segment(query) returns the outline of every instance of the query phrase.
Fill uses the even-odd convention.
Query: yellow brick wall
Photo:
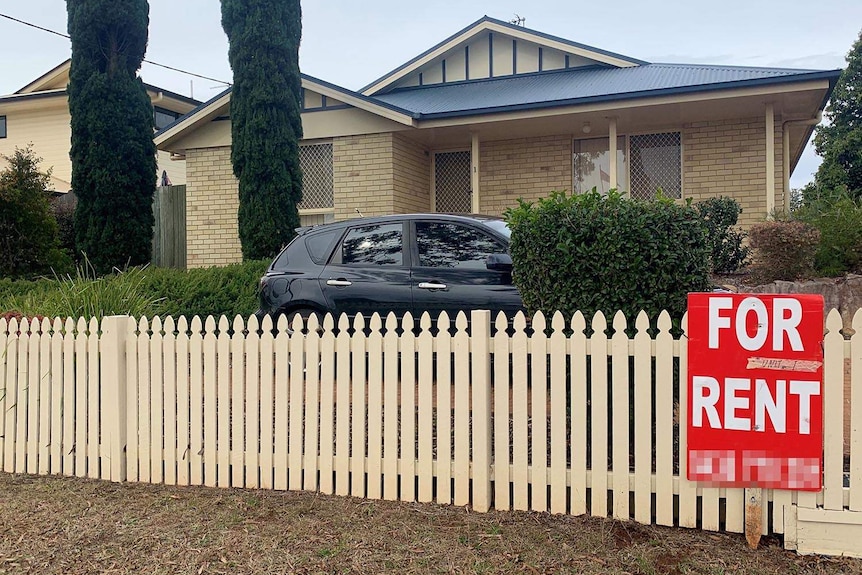
[[[740,120],[701,122],[684,125],[682,140],[683,147],[684,196],[696,203],[708,197],[727,196],[735,198],[743,209],[738,223],[745,228],[766,219],[766,141],[765,118],[760,117]],[[775,203],[777,210],[783,207],[782,132],[780,118],[776,116],[775,127]]]
[[[480,149],[480,212],[491,215],[500,215],[506,208],[515,206],[519,197],[530,200],[546,197],[554,190],[572,190],[572,138],[568,135],[555,136],[531,138],[482,143]]]
[[[346,219],[358,217],[357,209],[364,216],[392,214],[393,204],[392,198],[393,180],[393,133],[345,137],[333,139],[334,197],[335,219]]]
[[[393,140],[393,164],[394,168],[392,213],[405,213],[426,212],[430,210],[430,155],[423,147],[402,135],[395,134]]]
[[[186,157],[187,183],[187,264],[189,268],[219,266],[241,262],[242,256],[238,233],[237,215],[238,211],[238,183],[233,175],[229,147],[188,150]]]

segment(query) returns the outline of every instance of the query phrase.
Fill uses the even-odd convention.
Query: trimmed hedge
[[[751,268],[752,280],[758,283],[767,283],[777,280],[791,281],[810,278],[816,275],[815,260],[821,236],[820,231],[811,225],[800,221],[767,221],[752,226],[749,232],[750,241],[755,253],[755,260]]]
[[[559,310],[569,317],[579,310],[589,319],[598,310],[609,316],[621,309],[631,322],[642,309],[654,320],[661,311],[667,309],[675,320],[680,320],[686,309],[686,294],[691,291],[703,291],[709,288],[710,251],[702,220],[694,208],[676,204],[672,200],[643,201],[628,199],[613,190],[606,197],[594,191],[585,194],[568,196],[563,192],[553,192],[551,196],[534,204],[520,200],[517,208],[507,210],[505,216],[512,232],[510,249],[514,264],[514,279],[529,310],[548,313]]]

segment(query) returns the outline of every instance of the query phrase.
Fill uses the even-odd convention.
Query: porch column
[[[479,133],[472,133],[471,158],[471,209],[473,213],[480,213],[480,183],[479,172],[480,144]]]
[[[618,165],[617,156],[617,117],[609,117],[609,158],[610,162],[609,167],[609,189],[615,189],[618,187],[617,176]]]
[[[774,107],[774,103],[766,103],[765,125],[766,134],[766,160],[765,164],[766,172],[766,214],[768,219],[772,219],[775,208],[775,128]]]

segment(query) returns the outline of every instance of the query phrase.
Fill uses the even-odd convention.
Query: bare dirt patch
[[[778,539],[768,538],[757,552],[748,549],[742,536],[646,526],[604,519],[515,512],[475,513],[463,508],[364,500],[305,493],[120,484],[65,478],[0,475],[0,574],[82,574],[99,573],[196,574],[437,573],[517,573],[710,574],[862,573],[861,560],[798,556],[782,549]]]

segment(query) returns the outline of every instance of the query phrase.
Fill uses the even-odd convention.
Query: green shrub
[[[9,165],[0,172],[0,277],[17,278],[31,278],[54,271],[62,274],[70,269],[72,261],[69,255],[60,248],[57,223],[50,209],[50,174],[38,171],[41,158],[37,158],[30,145],[23,149],[17,148],[11,156],[0,155]]]
[[[785,280],[790,281],[815,276],[814,262],[820,238],[820,232],[809,224],[799,221],[771,221],[753,225],[748,234],[755,256],[751,271],[752,280],[759,283],[766,283],[777,280]]]
[[[728,197],[713,197],[694,205],[703,221],[706,228],[708,245],[711,253],[710,258],[712,271],[719,274],[736,272],[747,263],[750,249],[742,244],[746,234],[734,228],[738,221],[738,217],[742,210],[737,201]]]
[[[628,199],[613,191],[604,197],[594,190],[586,194],[569,196],[559,191],[535,204],[520,201],[517,208],[507,210],[505,216],[512,231],[511,252],[515,268],[514,279],[529,310],[548,313],[559,310],[569,317],[580,309],[588,318],[601,309],[607,316],[621,309],[631,320],[642,309],[653,318],[666,308],[677,321],[685,313],[687,292],[706,290],[709,286],[709,247],[700,217],[693,208],[675,204],[670,200],[642,201]]]
[[[142,282],[145,271],[140,268],[132,268],[126,271],[99,277],[86,258],[84,262],[76,268],[75,275],[58,276],[51,282],[50,287],[43,285],[24,293],[0,298],[0,311],[16,311],[28,317],[39,316],[49,317],[96,318],[113,315],[130,315],[136,317],[153,314],[158,298],[142,289]]]
[[[67,317],[101,317],[105,315],[126,314],[136,317],[145,316],[216,316],[225,315],[232,318],[236,315],[247,317],[258,308],[258,283],[269,262],[257,261],[243,264],[186,271],[156,268],[133,268],[98,278],[90,266],[78,268],[76,275],[32,282],[0,280],[0,312],[17,312],[26,316]]]
[[[247,317],[259,308],[258,291],[259,281],[270,261],[251,261],[241,264],[190,270],[186,271],[156,268],[148,270],[144,280],[144,287],[149,293],[156,294],[161,298],[157,306],[157,313],[162,316],[170,315],[176,317],[183,315],[189,318],[195,315],[205,317],[209,315],[234,317],[236,315]]]
[[[820,242],[814,260],[814,267],[818,274],[828,276],[835,276],[862,271],[862,205],[859,200],[854,200],[846,190],[839,190],[833,195],[825,195],[794,212],[794,218],[809,224],[818,229],[820,233]]]

